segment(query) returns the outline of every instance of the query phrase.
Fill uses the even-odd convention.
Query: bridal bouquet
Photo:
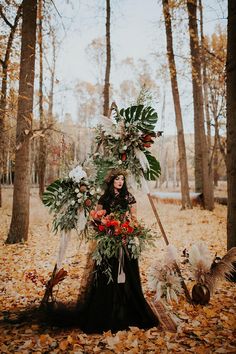
[[[77,166],[70,172],[68,177],[54,181],[53,183],[48,186],[43,196],[43,202],[54,215],[53,222],[53,229],[55,232],[64,230],[66,232],[75,229],[83,230],[91,209],[95,206],[99,197],[94,182],[89,180],[86,173],[81,166]]]
[[[97,246],[93,255],[94,259],[99,266],[104,258],[108,259],[112,257],[119,257],[119,251],[121,247],[123,248],[128,257],[135,259],[139,257],[146,245],[151,243],[154,238],[149,229],[140,224],[136,221],[131,221],[123,216],[125,214],[117,213],[113,213],[106,215],[106,210],[101,210],[97,211],[93,210],[90,213],[93,230],[91,238],[97,241]]]

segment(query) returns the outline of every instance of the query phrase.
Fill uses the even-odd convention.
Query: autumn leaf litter
[[[236,303],[235,284],[226,281],[220,283],[208,306],[191,306],[182,295],[177,303],[167,305],[178,325],[177,333],[165,332],[156,327],[146,331],[133,327],[128,331],[120,331],[115,334],[107,332],[102,335],[86,335],[78,329],[68,330],[63,330],[41,324],[28,323],[16,324],[1,324],[0,343],[0,353],[7,353],[107,353],[205,353],[236,353],[236,318]],[[0,239],[1,260],[0,287],[1,319],[7,314],[34,304],[39,304],[44,292],[43,281],[47,281],[55,264],[59,243],[59,236],[51,233],[51,217],[38,198],[36,190],[32,189],[31,194],[31,209],[29,239],[26,244],[4,245],[9,226],[11,210],[11,189],[5,189],[3,193],[3,205],[0,218],[1,224]],[[157,203],[157,209],[170,243],[176,246],[180,255],[194,243],[202,241],[208,245],[213,258],[216,252],[220,257],[226,253],[226,214],[227,210],[225,206],[217,205],[213,212],[205,211],[196,206],[193,210],[181,211],[179,205]],[[57,299],[63,301],[75,301],[78,293],[80,279],[84,270],[86,255],[86,244],[78,242],[78,236],[74,232],[63,267],[68,271],[69,275],[58,287]],[[145,297],[151,300],[154,294],[149,291],[147,282],[148,272],[155,262],[160,261],[164,255],[165,245],[147,199],[137,192],[138,210],[138,215],[157,234],[156,247],[145,251],[140,262],[140,270]],[[181,264],[181,268],[190,292],[194,282],[188,264]],[[37,278],[29,279],[29,274],[37,274]],[[181,262],[185,259],[180,257]]]

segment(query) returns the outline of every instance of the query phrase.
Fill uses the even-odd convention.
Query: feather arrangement
[[[224,257],[217,262],[217,256],[212,262],[212,257],[206,245],[202,244],[197,244],[192,246],[189,251],[189,261],[193,268],[195,277],[197,283],[207,286],[211,294],[213,293],[217,284],[217,281],[225,279],[234,269],[233,264],[236,260],[236,247],[230,249]]]
[[[217,282],[217,281],[222,280],[230,275],[231,272],[235,270],[235,269],[232,263],[236,261],[236,247],[232,247],[222,258],[222,259],[217,262],[216,263],[215,259],[211,265],[210,271],[206,276],[206,283],[208,286],[210,291],[213,292],[216,286]]]
[[[150,290],[155,291],[155,296],[154,301],[157,301],[161,299],[165,299],[168,303],[172,303],[172,301],[178,302],[178,296],[184,292],[181,285],[181,279],[178,274],[177,274],[173,265],[176,261],[177,257],[177,251],[175,247],[171,245],[167,246],[165,257],[162,262],[155,265],[151,270],[149,276],[148,282]]]
[[[212,258],[207,246],[202,243],[199,243],[192,246],[189,251],[189,261],[192,266],[194,270],[194,273],[195,279],[197,283],[204,284],[206,280],[206,276],[210,269],[212,262]]]

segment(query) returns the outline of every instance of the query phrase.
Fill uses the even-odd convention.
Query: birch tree
[[[197,0],[188,0],[187,2],[190,43],[191,62],[192,70],[192,83],[193,97],[194,119],[195,147],[195,188],[197,192],[203,192],[205,210],[213,210],[214,206],[213,183],[211,167],[209,164],[209,159],[204,122],[204,110],[203,101],[202,82],[201,67],[199,41],[197,23]]]

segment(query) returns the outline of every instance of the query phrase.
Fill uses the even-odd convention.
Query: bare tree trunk
[[[38,33],[39,55],[40,55],[39,62],[40,71],[39,78],[39,105],[40,125],[40,129],[43,130],[45,125],[44,119],[43,102],[43,57],[42,34],[42,20],[43,16],[42,7],[42,0],[38,0],[38,8],[39,22]],[[44,136],[40,136],[39,147],[39,176],[38,174],[39,180],[39,195],[41,199],[43,192],[44,194],[45,182],[46,160],[46,149],[45,138]]]
[[[110,78],[111,58],[111,54],[110,35],[110,0],[106,0],[106,62],[105,81],[103,94],[104,96],[103,115],[108,117],[109,111],[109,105],[110,107],[109,100],[110,82]]]
[[[200,21],[201,44],[201,56],[202,70],[203,84],[204,104],[206,122],[207,132],[207,141],[208,147],[209,157],[210,159],[211,141],[211,126],[209,110],[208,88],[207,77],[206,65],[205,56],[204,37],[203,24],[203,15],[202,2],[203,1],[199,0]]]
[[[49,125],[53,123],[53,111],[54,91],[55,78],[56,60],[56,37],[54,28],[51,28],[50,32],[52,37],[52,66],[50,69],[50,75],[51,73],[50,82],[50,90],[48,100],[49,100],[48,113],[48,123]],[[55,180],[56,176],[55,166],[53,164],[49,164],[48,166],[47,175],[47,181],[51,181]],[[50,138],[47,133],[46,135],[46,141]]]
[[[236,4],[235,0],[228,0],[228,32],[227,55],[227,63],[226,65],[227,77],[226,81],[227,85],[227,171],[228,193],[228,204],[227,227],[227,248],[229,249],[236,246],[236,187],[235,189],[236,183],[236,25],[235,27],[236,19]]]
[[[36,33],[37,0],[23,0],[23,14],[22,35],[21,50],[20,73],[17,120],[16,137],[16,148],[14,185],[13,202],[12,216],[10,228],[6,243],[16,243],[26,241],[28,237],[29,215],[30,183],[30,158],[29,149],[30,143],[29,138],[32,127],[33,104],[34,82],[35,55]]]
[[[17,12],[15,17],[14,24],[11,24],[7,19],[3,13],[2,6],[0,6],[0,15],[7,24],[11,28],[10,33],[8,39],[5,55],[4,60],[0,59],[0,62],[2,66],[2,81],[0,97],[0,207],[2,206],[2,202],[1,183],[3,173],[4,165],[4,149],[6,145],[5,136],[5,121],[7,101],[7,91],[8,69],[9,63],[11,50],[14,37],[21,15],[22,11],[22,5],[19,5]]]
[[[181,183],[182,205],[183,209],[187,208],[191,208],[191,204],[189,192],[188,174],[187,167],[187,161],[185,143],[183,125],[181,108],[177,78],[176,66],[174,57],[172,32],[171,19],[169,8],[169,0],[162,0],[163,6],[163,10],[165,21],[166,34],[167,42],[167,54],[169,63],[169,67],[170,75],[171,79],[172,93],[174,104],[176,121],[178,145],[179,157],[180,179]]]
[[[194,107],[194,118],[195,140],[195,185],[196,191],[200,191],[203,192],[204,200],[204,208],[212,211],[214,207],[213,184],[212,172],[209,164],[209,158],[204,123],[203,97],[202,90],[202,83],[201,68],[199,44],[196,13],[197,13],[197,0],[188,0],[187,4],[189,20],[190,48],[191,53],[192,73],[193,99]]]

